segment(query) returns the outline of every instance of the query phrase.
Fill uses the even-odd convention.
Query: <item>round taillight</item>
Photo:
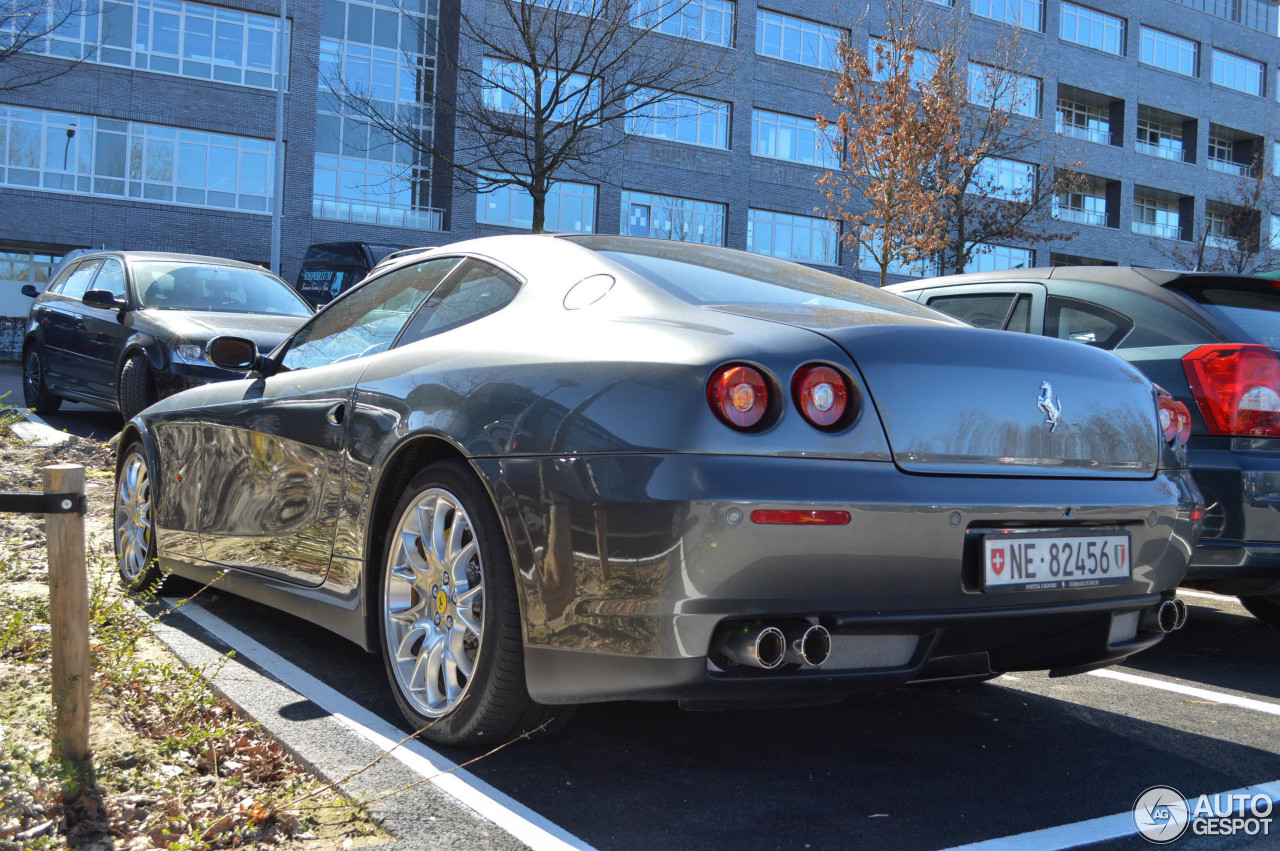
[[[806,420],[820,428],[828,428],[840,423],[848,409],[849,391],[844,378],[836,369],[823,365],[809,365],[800,369],[793,380],[793,394],[797,406]]]
[[[768,407],[768,386],[762,374],[752,367],[741,365],[729,365],[720,368],[712,375],[707,388],[708,400],[714,412],[726,423],[737,428],[746,429],[756,426],[764,417]]]
[[[1159,420],[1164,440],[1171,444],[1175,442],[1184,447],[1189,439],[1191,431],[1191,424],[1189,411],[1185,405],[1161,391],[1158,401],[1158,408]]]

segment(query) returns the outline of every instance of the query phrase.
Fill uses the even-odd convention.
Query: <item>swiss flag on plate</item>
[[[1003,548],[991,550],[990,555],[991,567],[996,575],[1002,574],[1005,564],[1005,552]]]

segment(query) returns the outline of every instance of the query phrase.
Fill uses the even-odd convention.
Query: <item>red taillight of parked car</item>
[[[1161,395],[1158,401],[1158,412],[1164,440],[1171,444],[1175,442],[1182,446],[1186,445],[1190,435],[1191,428],[1189,411],[1183,403],[1167,395]]]
[[[806,420],[818,428],[829,428],[839,424],[848,410],[849,392],[845,379],[835,368],[820,364],[810,364],[797,371],[792,383],[792,390],[796,405]]]
[[[762,373],[752,367],[738,364],[722,366],[713,373],[707,387],[707,396],[711,408],[724,422],[738,429],[748,429],[757,425],[763,420],[768,408],[768,385]]]
[[[1268,347],[1255,344],[1212,344],[1199,347],[1182,358],[1182,363],[1193,393],[1210,434],[1246,437],[1280,437],[1280,358]]]

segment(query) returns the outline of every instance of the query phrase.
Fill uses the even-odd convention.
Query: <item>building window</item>
[[[8,140],[7,146],[0,146],[0,185],[88,195],[264,213],[270,211],[273,186],[274,145],[269,141],[97,117],[0,106],[0,137]]]
[[[1192,7],[1220,18],[1234,22],[1271,35],[1277,35],[1277,3],[1273,0],[1173,0],[1183,5]]]
[[[1060,7],[1060,38],[1078,44],[1117,55],[1123,55],[1125,50],[1125,20],[1088,8],[1065,2]]]
[[[1021,76],[993,67],[970,62],[968,72],[969,101],[980,106],[990,107],[1028,117],[1040,116],[1040,80],[1030,77]]]
[[[918,47],[914,51],[910,77],[911,85],[918,90],[934,76],[938,69],[939,60],[935,52]],[[898,59],[893,43],[873,37],[869,44],[868,55],[872,70],[873,80],[884,82],[890,79],[891,71],[890,67],[878,67],[877,48],[885,58],[886,64],[897,63]]]
[[[564,181],[551,184],[545,200],[545,230],[552,232],[594,233],[596,188],[592,185]],[[495,186],[477,193],[477,223],[527,229],[532,228],[533,210],[533,197],[517,186]]]
[[[1183,129],[1181,125],[1163,122],[1152,118],[1139,117],[1137,124],[1137,138],[1135,149],[1141,153],[1181,162],[1186,160],[1186,152],[1183,139]]]
[[[1140,61],[1145,64],[1193,77],[1198,75],[1198,43],[1154,29],[1141,27]]]
[[[974,188],[977,194],[1004,200],[1020,200],[1025,199],[1034,193],[1037,177],[1037,168],[1035,164],[1008,159],[990,157],[983,159],[975,176]]]
[[[1073,266],[1117,266],[1117,261],[1055,252],[1051,252],[1050,261],[1050,267]]]
[[[843,35],[840,29],[758,8],[756,20],[756,54],[826,70],[837,70],[839,66],[837,47]]]
[[[38,32],[65,18],[69,9],[76,9],[50,36],[31,45],[32,51],[47,55],[260,88],[277,88],[279,18],[178,0],[89,0],[80,5],[64,2],[38,3],[47,23],[35,25]],[[12,30],[17,19],[5,16]]]
[[[1224,250],[1233,250],[1237,248],[1239,243],[1236,237],[1231,233],[1227,213],[1223,210],[1210,207],[1206,211],[1206,244],[1211,247]]]
[[[1273,214],[1269,216],[1269,247],[1273,250],[1280,250],[1280,216]]]
[[[971,11],[975,14],[988,18],[1017,25],[1023,28],[1041,32],[1042,22],[1043,0],[971,0]]]
[[[626,236],[649,237],[718,246],[724,246],[726,205],[668,196],[624,190],[622,194],[622,204],[620,234]]]
[[[635,24],[662,33],[726,47],[731,45],[734,25],[734,4],[725,0],[637,0]]]
[[[313,216],[320,218],[435,231],[444,229],[444,211],[431,207],[431,157],[423,151],[433,145],[437,22],[435,4],[418,2],[391,9],[374,6],[372,0],[325,0],[322,9],[314,167]],[[380,113],[397,116],[403,127],[421,141],[416,145],[396,139],[342,105],[342,88],[371,95]]]
[[[1056,120],[1057,132],[1070,137],[1103,144],[1110,144],[1112,139],[1111,130],[1110,109],[1086,103],[1060,95],[1058,99]]]
[[[1105,181],[1089,178],[1077,191],[1057,193],[1054,200],[1054,214],[1057,219],[1079,224],[1104,227],[1108,225],[1108,216]]]
[[[1213,55],[1212,83],[1245,93],[1259,96],[1263,94],[1264,67],[1262,63],[1215,49]]]
[[[37,284],[42,285],[47,283],[53,270],[62,258],[62,255],[41,253],[18,249],[0,249],[0,281]]]
[[[1168,239],[1181,239],[1180,205],[1177,198],[1166,193],[1136,187],[1134,200],[1132,230],[1134,233]]]
[[[728,103],[686,95],[641,89],[629,98],[625,127],[626,133],[723,149],[728,149],[728,127],[730,108]]]
[[[1032,268],[1034,264],[1034,254],[1031,250],[996,244],[978,244],[973,247],[973,252],[969,261],[965,266],[964,272],[986,272]]]
[[[535,92],[533,72],[529,66],[517,62],[505,61],[486,57],[483,62],[483,100],[486,108],[518,115],[530,115],[550,108],[549,119],[560,122],[588,118],[598,109],[599,97],[598,89],[587,75],[562,72],[552,69],[544,69],[547,75]]]
[[[829,128],[827,133],[818,131],[815,120],[756,109],[753,113],[752,154],[802,164],[831,168],[838,164],[834,152],[836,144],[834,128]]]
[[[834,266],[839,265],[839,236],[836,224],[827,220],[813,217],[750,209],[747,236],[747,251],[799,262]]]
[[[936,276],[940,273],[939,263],[936,258],[923,259],[908,263],[895,259],[890,262],[886,271],[890,275],[920,278]],[[882,237],[878,232],[870,236],[870,250],[859,252],[858,270],[877,274],[881,271],[879,263],[873,258],[881,253]]]

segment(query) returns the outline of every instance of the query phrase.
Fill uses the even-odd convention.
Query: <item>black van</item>
[[[313,307],[320,307],[357,283],[379,262],[388,255],[401,249],[397,246],[376,245],[360,242],[331,242],[311,245],[307,251],[298,276],[296,289]]]

